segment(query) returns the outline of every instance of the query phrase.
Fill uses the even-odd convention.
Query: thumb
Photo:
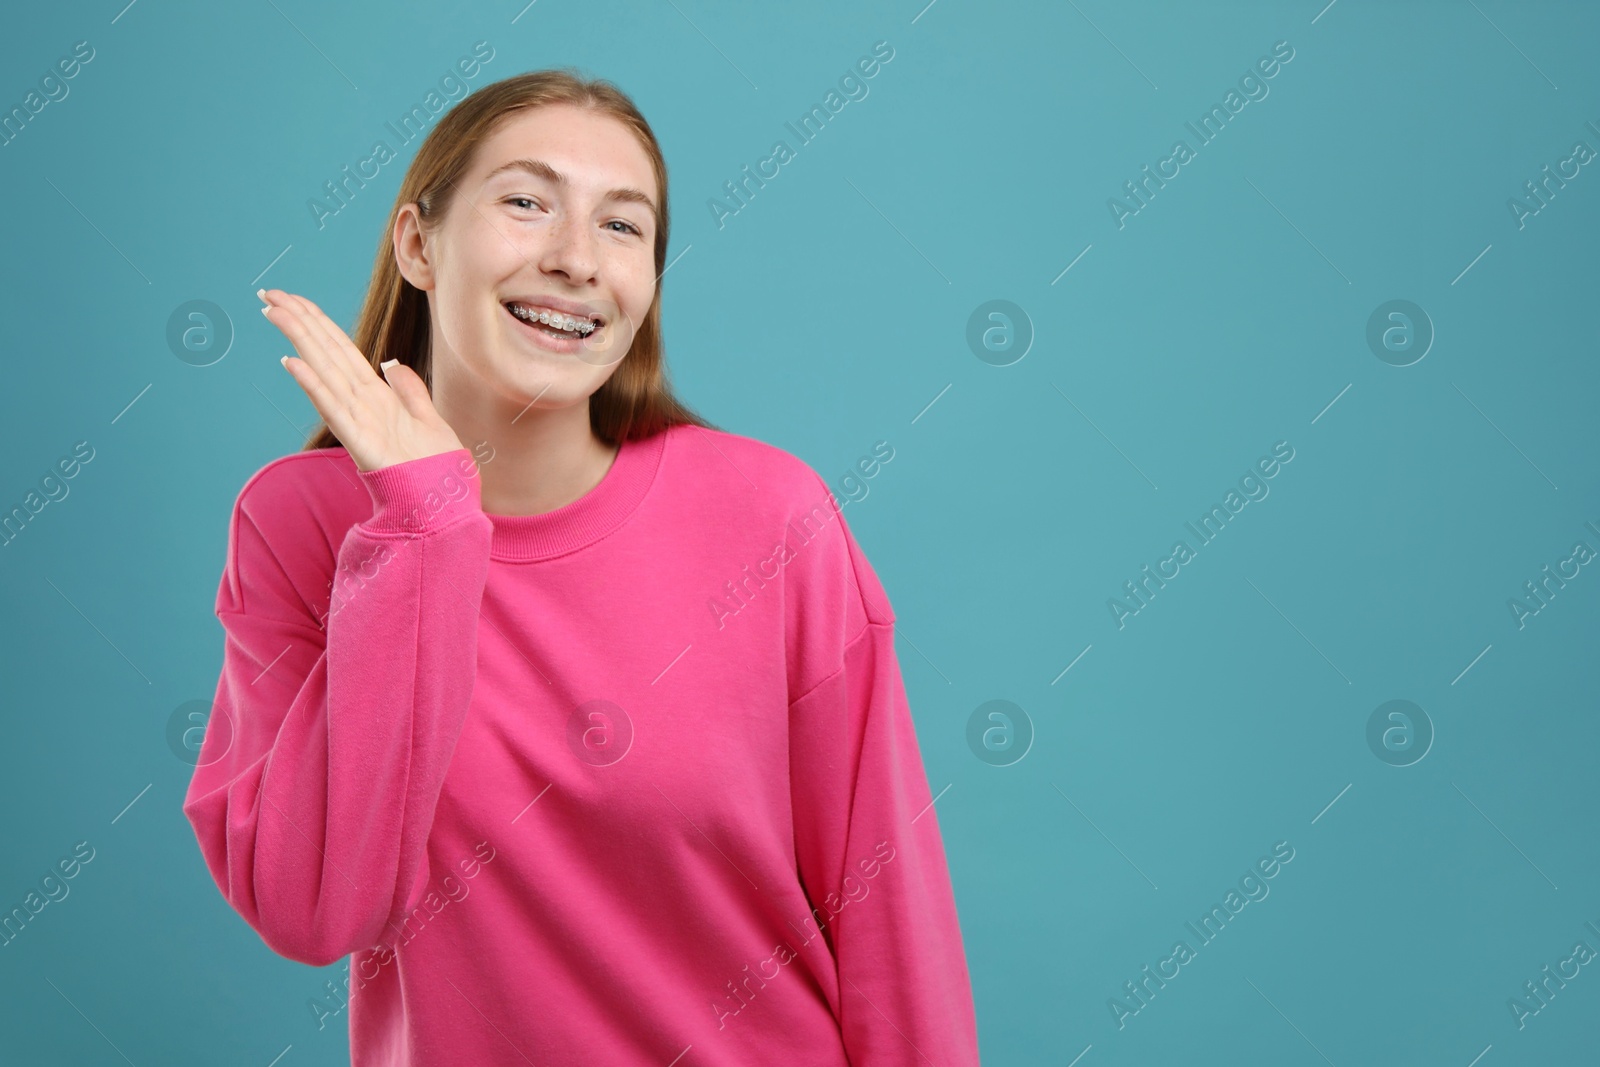
[[[426,384],[412,368],[394,359],[379,364],[385,379],[405,409],[415,417],[424,420],[435,411]]]

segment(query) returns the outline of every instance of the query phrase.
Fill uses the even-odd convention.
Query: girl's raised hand
[[[464,448],[451,426],[437,413],[424,380],[401,362],[390,363],[383,380],[342,329],[308,299],[280,290],[257,290],[266,305],[262,313],[291,340],[300,357],[283,356],[282,363],[306,394],[362,472]]]

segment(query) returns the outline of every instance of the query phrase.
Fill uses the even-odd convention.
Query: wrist
[[[374,513],[363,525],[368,532],[417,534],[441,527],[464,514],[481,510],[481,483],[475,461],[469,449],[462,447],[454,450],[357,473],[373,499]]]

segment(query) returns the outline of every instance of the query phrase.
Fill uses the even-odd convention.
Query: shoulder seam
[[[212,612],[220,621],[229,618],[247,618],[257,621],[269,621],[275,624],[296,628],[323,638],[327,636],[326,629],[320,625],[310,624],[297,620],[276,618],[265,620],[249,611],[225,609]]]
[[[845,642],[840,659],[847,659],[850,651],[873,627],[879,627],[893,631],[894,621],[882,622],[869,620],[857,633]],[[808,697],[819,688],[834,678],[842,672],[846,664],[841,661],[840,665],[806,689],[803,693],[789,701],[789,706],[792,707]]]

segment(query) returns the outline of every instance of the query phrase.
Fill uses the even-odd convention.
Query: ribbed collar
[[[642,439],[624,440],[607,473],[593,489],[569,504],[544,514],[521,516],[488,515],[493,525],[491,557],[499,561],[532,562],[560,556],[594,543],[620,527],[641,504],[654,482],[671,433],[670,429]]]

